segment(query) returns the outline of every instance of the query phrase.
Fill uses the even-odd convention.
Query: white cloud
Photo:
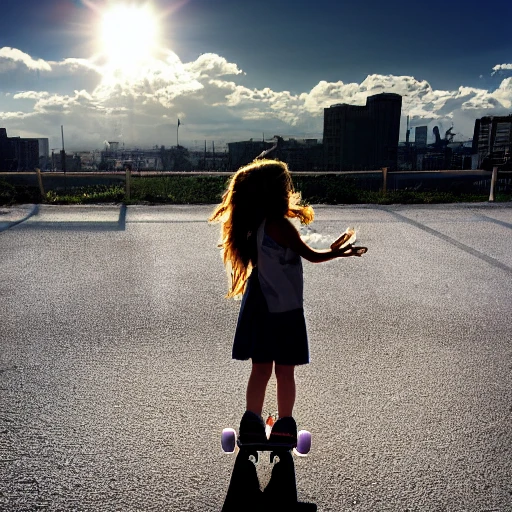
[[[27,68],[31,70],[47,71],[51,71],[51,67],[49,63],[41,59],[35,60],[29,55],[17,49],[9,47],[2,47],[0,50],[0,71],[9,71],[15,68],[17,64],[21,63]]]
[[[65,69],[66,72],[79,72],[84,69],[93,71],[101,75],[101,67],[86,59],[71,58],[67,58],[62,61],[58,62],[52,62],[52,66],[59,68],[59,67]]]
[[[32,116],[29,114],[22,112],[14,112],[10,111],[12,112],[0,112],[0,120],[4,121],[17,120]]]
[[[490,75],[494,75],[498,72],[504,70],[512,70],[512,64],[508,63],[510,64],[500,64],[493,67],[493,71]]]
[[[512,77],[504,79],[496,90],[491,93],[492,98],[501,106],[505,107],[509,112],[512,107]]]
[[[434,89],[429,82],[408,76],[370,74],[360,83],[329,82],[321,81],[310,90],[297,94],[267,88],[250,88],[248,79],[237,65],[216,54],[202,54],[194,62],[183,63],[175,53],[168,51],[164,58],[150,62],[145,67],[130,71],[103,66],[86,59],[68,59],[48,62],[37,60],[15,49],[3,48],[0,52],[0,75],[8,62],[33,73],[38,70],[37,81],[20,73],[14,82],[4,81],[3,86],[5,93],[0,121],[14,136],[29,133],[58,138],[61,124],[65,125],[69,149],[101,147],[104,140],[122,140],[128,145],[149,146],[157,144],[173,144],[178,116],[183,124],[179,134],[182,143],[196,139],[237,140],[261,136],[261,132],[301,137],[322,137],[323,109],[337,103],[364,104],[368,96],[382,92],[395,92],[403,96],[402,114],[411,116],[411,126],[438,124],[442,130],[454,123],[455,132],[471,137],[475,118],[491,114],[507,114],[512,105],[512,78],[505,78],[495,91],[463,86],[453,90]],[[493,69],[508,69],[504,63]]]
[[[14,100],[15,99],[27,99],[38,100],[49,96],[49,93],[45,91],[40,92],[32,91],[24,91],[26,92],[17,93],[13,95]]]
[[[196,61],[184,65],[183,67],[198,78],[208,78],[229,75],[238,75],[243,73],[236,64],[227,62],[228,61],[224,58],[216,54],[209,53],[200,55]]]

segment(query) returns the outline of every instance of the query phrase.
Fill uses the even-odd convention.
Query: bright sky
[[[219,143],[274,135],[322,138],[323,108],[338,103],[364,104],[367,96],[381,92],[395,92],[404,95],[401,138],[405,137],[406,116],[410,114],[412,127],[427,124],[431,135],[433,126],[439,125],[442,133],[453,125],[458,139],[471,138],[475,119],[484,115],[505,115],[512,112],[512,39],[509,26],[512,15],[511,0],[425,2],[368,0],[363,2],[285,0],[250,2],[229,0],[2,0],[0,19],[0,126],[6,127],[10,136],[50,137],[50,147],[59,147],[61,124],[65,127],[66,147],[70,150],[101,148],[105,140],[124,142],[128,146],[176,145],[176,121],[180,118],[179,139],[181,144],[202,144],[205,139]]]

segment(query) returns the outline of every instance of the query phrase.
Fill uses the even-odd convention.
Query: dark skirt
[[[270,313],[259,283],[257,269],[254,269],[248,280],[246,288],[241,304],[233,345],[232,358],[239,360],[251,359],[256,363],[273,362],[277,364],[290,365],[300,365],[309,363],[309,348],[303,308],[281,313]]]

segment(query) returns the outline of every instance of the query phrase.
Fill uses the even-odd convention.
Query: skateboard
[[[221,444],[223,452],[228,453],[233,453],[238,445],[239,450],[246,450],[254,452],[262,451],[277,452],[287,452],[292,451],[297,455],[302,456],[306,456],[309,452],[311,448],[311,433],[305,430],[300,430],[297,434],[297,442],[288,444],[282,442],[278,443],[269,441],[271,430],[276,420],[275,416],[270,415],[267,419],[265,425],[265,430],[267,441],[258,443],[242,443],[235,430],[231,428],[227,428],[223,429],[221,437]]]
[[[238,445],[238,451],[229,486],[222,510],[222,512],[238,512],[242,509],[246,512],[258,512],[269,507],[276,508],[292,512],[316,512],[317,504],[298,501],[295,470],[292,451],[300,455],[306,455],[311,447],[311,434],[306,431],[298,431],[297,442],[293,444],[272,443],[268,440],[273,426],[276,420],[275,416],[269,416],[265,425],[265,431],[268,442],[252,443],[241,443],[239,437],[234,429],[224,429],[222,433],[222,450],[227,453],[233,453]],[[261,488],[256,467],[258,460],[259,452],[270,452],[270,462],[273,466],[270,480],[264,489]]]

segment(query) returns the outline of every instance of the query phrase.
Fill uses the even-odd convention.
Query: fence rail
[[[390,171],[385,168],[369,171],[305,172],[297,171],[290,173],[297,178],[309,176],[344,176],[354,178],[361,189],[366,190],[378,190],[384,193],[392,191],[408,189],[414,190],[447,189],[465,186],[481,193],[489,193],[489,201],[494,201],[496,193],[510,190],[512,186],[512,171],[500,171],[496,166],[492,172],[481,170],[440,170],[418,171]],[[132,171],[128,169],[120,171],[107,171],[75,172],[49,171],[43,172],[38,169],[34,171],[6,172],[0,172],[0,179],[18,185],[37,186],[44,197],[45,191],[93,185],[124,185],[126,198],[130,198],[131,180],[155,177],[206,177],[210,176],[215,177],[223,176],[227,178],[232,175],[234,171],[189,171],[185,172],[167,171]]]

